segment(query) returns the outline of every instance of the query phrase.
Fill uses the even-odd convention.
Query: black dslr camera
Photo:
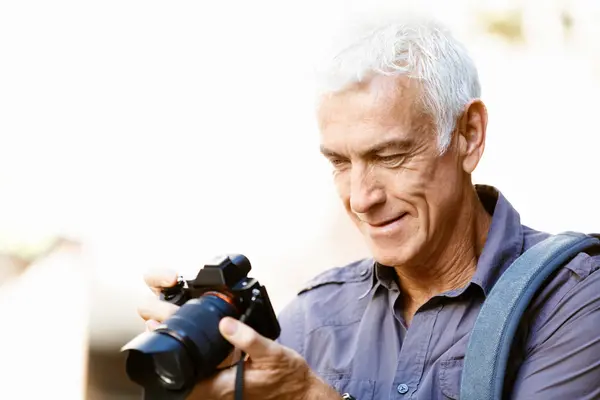
[[[255,279],[247,276],[252,267],[249,261],[244,255],[230,255],[218,259],[202,268],[194,280],[185,281],[181,278],[174,287],[163,290],[161,299],[181,306],[179,310],[154,331],[142,333],[120,349],[129,352],[126,363],[126,371],[130,379],[144,388],[144,399],[184,399],[197,382],[215,373],[219,364],[224,361],[233,349],[232,345],[222,337],[218,329],[218,325],[221,319],[227,316],[239,319],[257,331],[261,335],[274,340],[279,337],[280,327],[265,288]]]

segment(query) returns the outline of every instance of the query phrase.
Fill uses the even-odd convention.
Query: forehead
[[[386,76],[378,75],[364,82],[354,84],[338,92],[327,94],[320,99],[317,117],[322,128],[329,124],[338,122],[348,114],[360,119],[376,118],[378,121],[398,123],[398,118],[408,117],[417,99],[418,89],[415,81],[402,76]]]
[[[415,128],[426,123],[423,113],[418,112],[417,104],[419,89],[415,81],[406,77],[398,76],[376,76],[368,81],[354,85],[342,91],[324,96],[319,103],[317,117],[321,134],[321,140],[325,143],[356,141],[368,143],[375,141],[388,139],[392,136],[404,136],[409,140],[415,132]]]

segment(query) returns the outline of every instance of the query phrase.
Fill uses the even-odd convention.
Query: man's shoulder
[[[530,306],[531,320],[531,327],[533,332],[544,329],[548,334],[555,331],[558,326],[562,326],[575,315],[590,304],[599,300],[597,287],[600,283],[600,246],[579,252],[554,273],[533,299]],[[532,236],[532,245],[552,235],[533,231]],[[534,337],[537,342],[542,342],[548,338],[543,335]]]
[[[305,343],[309,334],[325,326],[349,325],[361,319],[368,298],[364,296],[370,290],[373,281],[374,259],[362,259],[343,266],[329,269],[319,274],[301,286],[296,296],[283,308],[278,317],[282,329],[281,336],[278,341],[282,344],[295,350],[305,356]]]
[[[298,292],[299,296],[309,292],[318,293],[320,292],[322,287],[335,285],[337,287],[348,283],[365,282],[372,276],[374,261],[372,258],[366,258],[364,259],[358,260],[343,266],[331,268],[317,275],[303,284]]]
[[[600,268],[600,249],[596,248],[587,250],[579,253],[565,264],[564,267],[577,275],[581,279],[583,279]],[[535,230],[524,226],[524,239],[523,252],[553,235],[549,233]],[[594,236],[600,237],[600,236],[594,234]]]

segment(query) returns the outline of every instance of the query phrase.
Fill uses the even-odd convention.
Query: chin
[[[379,263],[388,266],[397,266],[410,264],[410,261],[414,259],[417,253],[418,246],[414,239],[406,242],[384,243],[380,243],[370,242],[369,245],[373,258]]]
[[[406,250],[408,249],[401,249],[397,247],[394,249],[385,249],[372,247],[371,252],[374,259],[379,263],[388,266],[396,266],[406,264],[409,259],[411,258]]]

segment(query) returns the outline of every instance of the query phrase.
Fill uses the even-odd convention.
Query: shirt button
[[[370,272],[368,270],[364,270],[360,272],[360,276],[364,277],[365,276]]]
[[[399,384],[397,388],[398,393],[402,394],[406,394],[407,393],[409,389],[408,385],[404,384]]]

